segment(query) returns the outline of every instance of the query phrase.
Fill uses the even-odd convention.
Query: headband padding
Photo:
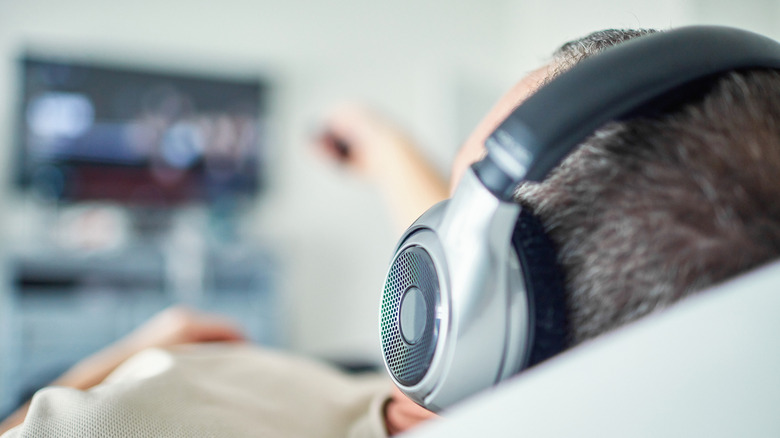
[[[555,246],[547,235],[541,222],[529,209],[523,208],[518,218],[512,238],[512,242],[521,265],[528,297],[530,311],[529,330],[532,344],[527,363],[528,368],[563,351],[568,346],[568,320],[566,308],[563,273],[558,264]]]

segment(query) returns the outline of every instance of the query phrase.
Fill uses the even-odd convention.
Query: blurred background
[[[329,108],[344,100],[365,102],[383,111],[408,130],[445,177],[460,143],[502,93],[527,72],[540,65],[559,44],[594,30],[610,27],[673,27],[691,24],[728,24],[780,38],[780,3],[773,0],[544,1],[478,0],[398,0],[391,2],[347,0],[223,0],[219,2],[172,0],[100,1],[0,0],[0,254],[0,412],[11,408],[22,395],[80,358],[107,344],[164,307],[176,302],[227,314],[239,321],[255,341],[348,364],[376,364],[379,360],[377,307],[385,270],[398,233],[376,189],[312,152],[312,140]]]

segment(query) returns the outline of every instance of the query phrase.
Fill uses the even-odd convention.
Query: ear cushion
[[[512,238],[512,242],[521,265],[529,302],[531,347],[526,367],[531,367],[563,351],[568,346],[568,321],[565,300],[563,271],[558,266],[555,246],[547,235],[541,222],[529,209],[523,208],[518,218]]]

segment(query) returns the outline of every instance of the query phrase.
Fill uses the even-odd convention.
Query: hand
[[[425,421],[437,417],[436,414],[420,406],[413,401],[401,392],[398,388],[394,388],[390,401],[385,406],[384,414],[386,427],[389,435],[395,435],[407,431]]]
[[[348,105],[333,111],[328,118],[323,133],[317,141],[318,149],[327,156],[342,163],[349,169],[369,180],[379,188],[395,217],[400,230],[404,230],[421,214],[432,205],[446,198],[448,194],[447,184],[435,168],[426,159],[415,143],[400,129],[386,118],[378,113],[358,105]]]
[[[167,347],[179,344],[206,342],[224,342],[243,341],[244,337],[237,327],[229,321],[221,317],[181,307],[174,307],[165,310],[158,314],[121,340],[117,343],[129,353],[133,354],[147,348],[158,347]]]
[[[331,112],[326,119],[321,134],[316,140],[318,149],[328,157],[345,165],[351,170],[373,181],[387,176],[387,166],[395,166],[396,162],[408,160],[409,155],[416,155],[417,147],[405,132],[380,113],[359,104],[347,104],[339,107]]]
[[[159,347],[163,348],[179,344],[205,342],[231,342],[244,340],[243,336],[233,324],[220,317],[180,307],[173,307],[161,312],[122,339],[79,362],[59,378],[52,383],[56,385],[73,387],[79,389],[87,389],[103,381],[113,370],[130,357],[147,348]]]

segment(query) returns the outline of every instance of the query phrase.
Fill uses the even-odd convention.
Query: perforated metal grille
[[[381,316],[381,334],[384,357],[390,371],[399,382],[405,385],[413,385],[419,382],[427,371],[434,353],[439,327],[436,310],[439,304],[439,284],[435,267],[429,254],[422,247],[414,246],[403,251],[396,259],[391,267],[385,283],[382,301]],[[426,304],[426,320],[422,335],[419,340],[413,344],[406,343],[401,334],[399,318],[402,296],[413,285],[421,291]]]

